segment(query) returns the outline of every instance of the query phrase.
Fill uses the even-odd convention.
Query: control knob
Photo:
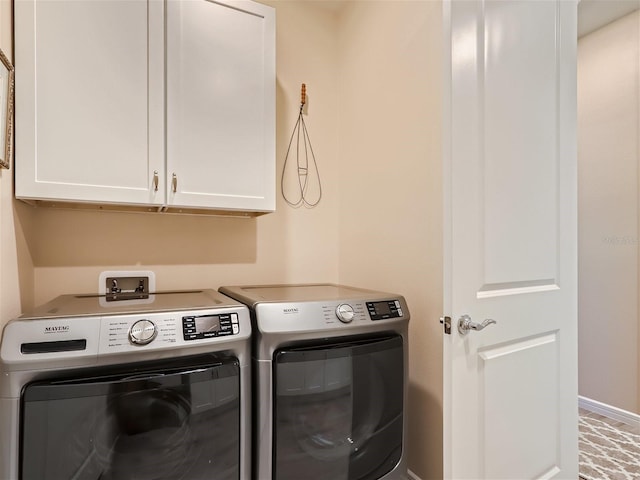
[[[131,327],[129,331],[129,341],[135,345],[145,345],[154,340],[157,335],[157,327],[151,320],[143,319],[135,322]]]
[[[336,315],[339,320],[344,323],[350,323],[354,319],[355,315],[354,309],[351,305],[347,304],[339,304],[336,309]]]

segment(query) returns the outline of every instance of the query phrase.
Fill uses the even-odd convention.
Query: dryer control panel
[[[394,328],[389,325],[398,325],[409,320],[409,311],[403,298],[398,296],[394,298],[366,299],[359,299],[355,298],[339,300],[285,303],[281,302],[271,302],[259,303],[255,306],[256,326],[259,331],[269,334],[280,333],[289,334],[293,332],[316,332],[333,330],[343,332],[347,332],[361,328]]]
[[[387,301],[366,302],[367,309],[372,321],[402,317],[403,313],[400,302],[399,300],[385,300]]]

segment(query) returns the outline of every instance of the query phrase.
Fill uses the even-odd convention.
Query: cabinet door
[[[166,60],[167,106],[167,202],[170,207],[199,207],[229,210],[270,211],[275,209],[275,15],[272,8],[249,1],[182,1],[168,0],[167,5]]]
[[[107,1],[37,0],[15,0],[16,92],[16,197],[81,202],[144,204],[163,204],[164,184],[154,190],[154,170],[159,172],[159,182],[163,180],[164,161],[163,140],[162,2],[138,0]]]

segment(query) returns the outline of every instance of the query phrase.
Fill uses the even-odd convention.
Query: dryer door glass
[[[276,352],[274,360],[275,393],[273,478],[279,480],[376,480],[392,470],[400,460],[402,451],[404,371],[402,337],[394,336],[318,346],[282,349]]]
[[[151,365],[129,364],[126,371],[83,371],[81,377],[33,382],[25,387],[22,398],[21,480],[59,479],[64,480],[162,480],[213,478],[229,480],[239,480],[240,442],[240,369],[237,359],[209,355],[190,359]]]

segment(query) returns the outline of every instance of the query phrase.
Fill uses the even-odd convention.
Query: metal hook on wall
[[[289,205],[295,208],[302,206],[312,208],[318,205],[322,197],[322,188],[317,163],[303,115],[303,110],[307,101],[306,86],[303,82],[301,89],[301,99],[298,118],[289,141],[281,178],[281,192],[284,199]],[[296,159],[295,166],[289,159],[294,139],[296,139],[295,155]]]

